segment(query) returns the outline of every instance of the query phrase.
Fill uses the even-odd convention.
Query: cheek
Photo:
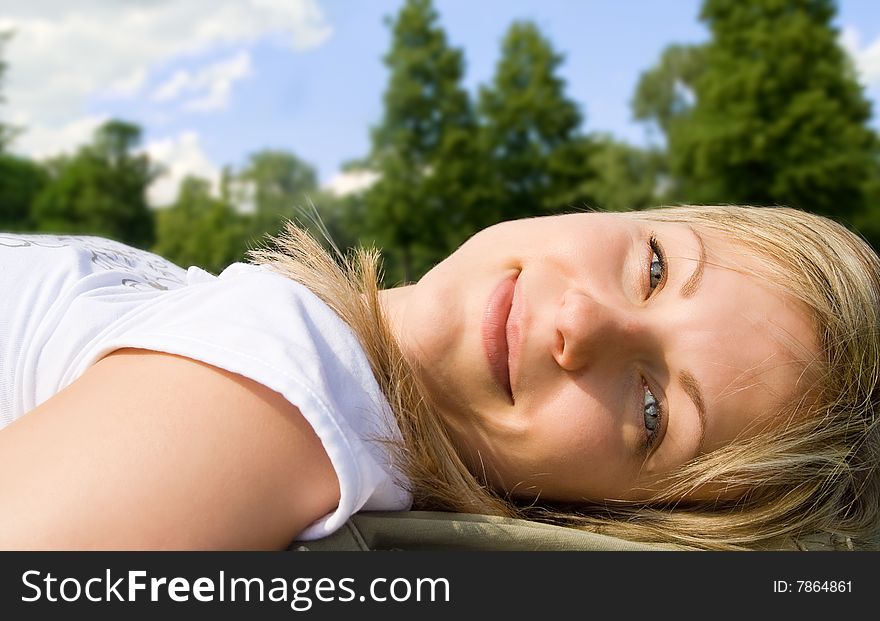
[[[545,464],[556,476],[572,479],[599,477],[607,471],[615,452],[621,450],[620,426],[614,424],[614,416],[605,406],[578,390],[560,391],[548,402],[542,406],[538,429],[535,434],[536,442],[536,452],[544,457]]]

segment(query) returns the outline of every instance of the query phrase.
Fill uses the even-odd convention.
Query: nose
[[[556,340],[553,349],[553,355],[560,367],[568,371],[580,371],[594,364],[603,357],[612,356],[619,357],[642,338],[645,327],[640,319],[629,309],[602,303],[584,291],[572,288],[565,292],[555,316]]]

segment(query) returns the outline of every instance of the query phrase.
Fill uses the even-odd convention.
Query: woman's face
[[[692,458],[717,448],[769,421],[777,408],[807,392],[804,360],[817,350],[806,312],[756,279],[728,268],[759,268],[757,261],[733,245],[683,224],[651,222],[608,213],[587,213],[519,220],[495,225],[474,236],[414,285],[383,292],[383,301],[408,359],[413,362],[471,469],[516,496],[558,500],[638,499],[647,497],[659,477]]]

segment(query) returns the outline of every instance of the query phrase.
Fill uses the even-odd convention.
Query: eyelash
[[[662,247],[654,235],[652,234],[649,239],[648,245],[649,249],[648,260],[648,283],[649,297],[662,287],[666,280],[667,275],[666,260]],[[653,407],[655,413],[652,417],[655,424],[654,429],[649,429],[646,423],[646,453],[650,452],[660,435],[665,415],[665,410],[661,402],[649,387],[646,379],[642,378],[643,393],[642,410],[645,419],[648,407]],[[651,269],[654,263],[653,257],[656,256],[661,272],[658,283],[652,287],[651,284],[653,275]]]
[[[662,403],[656,398],[644,379],[643,380],[643,418],[645,419],[646,437],[646,452],[649,452],[655,444],[661,432],[665,415],[665,411]],[[655,412],[653,417],[655,424],[654,429],[650,429],[647,424],[647,411],[650,406],[654,406]]]
[[[648,287],[649,295],[662,287],[665,282],[667,270],[666,267],[666,258],[662,247],[655,236],[652,234],[649,239],[648,245],[649,249],[648,262]],[[652,289],[651,284],[652,273],[651,275],[651,268],[654,262],[652,259],[656,254],[661,271],[660,281]]]

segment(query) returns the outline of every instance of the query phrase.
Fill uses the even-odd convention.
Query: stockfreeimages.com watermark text
[[[61,578],[35,570],[24,571],[21,578],[25,593],[21,597],[21,602],[74,602],[84,600],[95,602],[160,602],[164,601],[185,602],[193,600],[204,602],[287,602],[293,611],[307,611],[317,602],[450,602],[450,584],[446,578],[373,578],[362,592],[356,589],[355,578],[324,578],[301,577],[292,578],[228,577],[222,569],[216,579],[202,576],[193,580],[182,577],[148,576],[146,571],[130,570],[120,577],[114,576],[109,568],[103,576],[95,576],[85,580],[69,577]]]

